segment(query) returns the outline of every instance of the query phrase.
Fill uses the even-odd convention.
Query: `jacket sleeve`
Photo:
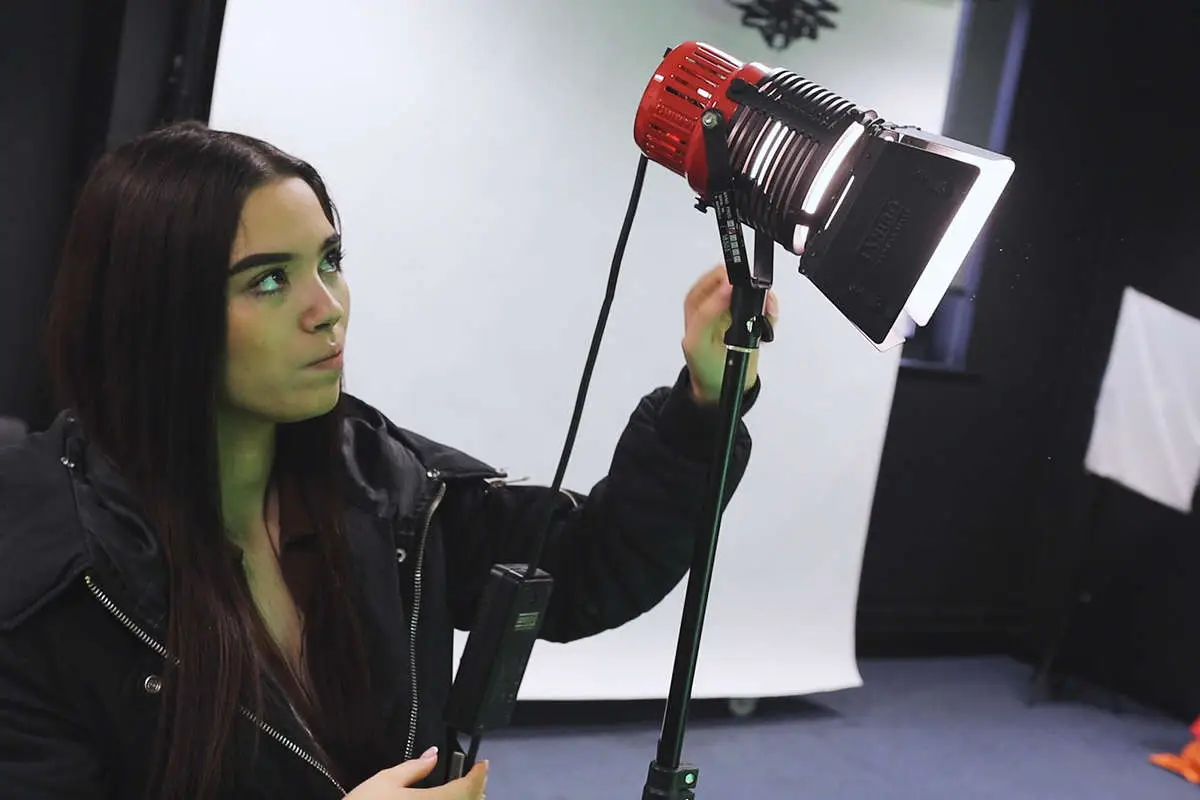
[[[106,793],[101,758],[89,744],[87,734],[73,721],[70,712],[59,699],[64,693],[55,689],[49,662],[27,628],[19,627],[13,631],[0,631],[0,787],[2,796],[23,800],[104,800]]]
[[[686,368],[672,388],[661,388],[644,397],[631,416],[616,447],[608,473],[585,496],[564,492],[555,497],[555,511],[539,566],[554,578],[554,589],[539,638],[562,643],[588,637],[623,624],[652,609],[674,589],[690,567],[712,452],[720,429],[717,407],[701,407],[691,399]],[[536,541],[537,516],[550,490],[547,486],[473,486],[460,489],[452,501],[443,505],[443,529],[447,538],[449,597],[454,627],[469,631],[492,563],[528,563]],[[726,505],[743,476],[750,456],[751,440],[745,425],[739,420],[724,501]],[[762,385],[760,381],[744,396],[743,413],[752,406]]]

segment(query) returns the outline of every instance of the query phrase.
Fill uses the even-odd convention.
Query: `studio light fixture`
[[[799,270],[882,351],[903,342],[913,324],[926,325],[1008,182],[1015,166],[1007,157],[913,127],[892,123],[792,71],[741,61],[709,45],[690,41],[670,51],[653,75],[641,99],[634,126],[635,141],[650,160],[686,178],[699,197],[701,209],[728,202],[737,221],[773,239],[799,258]]]
[[[749,359],[774,334],[763,308],[773,281],[773,259],[777,244],[799,257],[799,270],[881,351],[903,342],[914,325],[926,325],[1009,180],[1015,166],[1007,157],[911,127],[894,124],[794,72],[739,60],[711,46],[692,41],[668,51],[646,87],[635,118],[634,137],[644,157],[685,178],[697,194],[700,211],[713,210],[732,292],[725,369],[718,412],[720,427],[712,455],[657,752],[648,769],[641,800],[694,800],[699,780],[698,767],[680,760],[722,516],[722,509]],[[754,230],[753,256],[746,250],[741,226]],[[799,9],[810,3],[774,3]]]
[[[798,39],[806,38],[815,40],[820,29],[837,27],[829,15],[839,11],[838,6],[828,0],[728,0],[729,4],[742,12],[742,24],[758,30],[769,47],[775,50],[784,50]]]

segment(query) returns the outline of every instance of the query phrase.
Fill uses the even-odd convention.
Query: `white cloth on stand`
[[[1189,514],[1200,473],[1200,321],[1142,293],[1126,287],[1107,368],[1098,399],[1090,444],[1084,464],[1087,469],[1167,506]]]

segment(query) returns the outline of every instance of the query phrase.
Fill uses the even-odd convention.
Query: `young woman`
[[[322,180],[310,165],[255,139],[187,122],[146,135],[102,157],[82,192],[68,233],[49,318],[48,353],[63,410],[50,429],[0,451],[0,786],[5,797],[33,800],[317,798],[465,800],[482,796],[487,764],[451,781],[446,767],[457,744],[441,718],[452,679],[452,629],[469,630],[491,564],[526,560],[547,488],[510,486],[487,464],[401,428],[341,388],[350,305],[337,215]],[[685,300],[684,368],[673,387],[655,390],[638,403],[616,447],[610,472],[587,496],[561,494],[543,565],[556,581],[541,638],[565,643],[611,629],[653,608],[686,573],[716,420],[730,292],[720,267],[700,279]],[[732,487],[747,465],[751,439],[739,428]],[[751,406],[759,386],[752,364],[745,407]]]

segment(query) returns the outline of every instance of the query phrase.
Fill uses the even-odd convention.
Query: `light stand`
[[[759,343],[774,337],[763,307],[772,283],[772,257],[775,244],[802,258],[798,270],[881,352],[901,343],[907,323],[926,324],[1011,176],[1014,166],[1009,158],[912,127],[893,124],[794,72],[741,61],[709,45],[692,41],[668,50],[644,91],[634,122],[634,136],[645,156],[680,176],[700,195],[699,210],[715,209],[732,296],[730,328],[725,338],[727,356],[719,405],[719,435],[714,447],[683,611],[672,678],[656,758],[649,767],[642,800],[694,800],[699,770],[680,758],[735,437],[739,425],[747,366]],[[742,224],[755,230],[753,269],[742,239]]]
[[[725,338],[727,354],[719,406],[720,427],[710,466],[685,599],[672,676],[656,758],[650,765],[642,796],[643,800],[693,800],[698,779],[698,767],[681,761],[684,738],[723,509],[726,501],[726,486],[736,434],[740,420],[745,381],[750,358],[762,341],[770,342],[774,335],[764,311],[766,296],[772,284],[774,240],[760,231],[755,231],[754,269],[750,268],[734,202],[734,182],[726,141],[727,123],[720,111],[710,108],[702,117],[707,161],[714,190],[710,204],[700,200],[701,210],[711,205],[716,214],[728,276],[732,285],[731,324]]]

